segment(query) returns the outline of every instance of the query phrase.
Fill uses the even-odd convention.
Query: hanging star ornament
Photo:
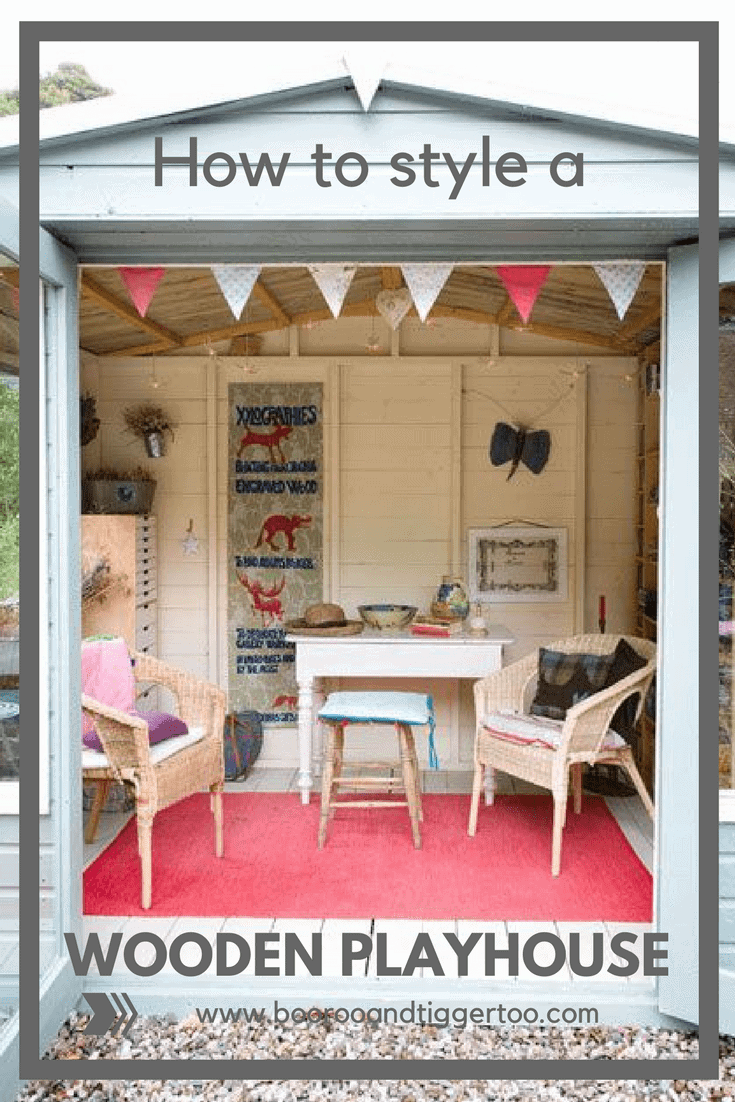
[[[193,521],[190,521],[189,527],[182,542],[183,551],[185,556],[193,556],[199,553],[199,539],[193,534]]]

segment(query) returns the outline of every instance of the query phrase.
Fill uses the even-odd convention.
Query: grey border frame
[[[71,1066],[65,1061],[39,1058],[39,900],[38,889],[39,816],[38,783],[38,698],[33,689],[38,677],[38,421],[39,319],[36,305],[39,274],[39,113],[28,109],[21,117],[20,178],[21,211],[20,346],[24,369],[24,400],[21,413],[22,563],[21,588],[24,623],[21,658],[26,671],[21,688],[26,736],[22,743],[20,821],[20,1073],[23,1078],[57,1079],[72,1071],[74,1079],[114,1080],[203,1079],[467,1079],[554,1078],[718,1078],[718,814],[714,796],[716,743],[709,749],[700,738],[700,990],[699,1057],[695,1060],[596,1062],[585,1061],[407,1060],[231,1060],[79,1060]],[[717,568],[716,433],[708,432],[717,420],[718,250],[718,28],[717,22],[383,22],[101,23],[71,22],[20,22],[20,91],[22,103],[36,102],[40,41],[218,41],[222,39],[248,41],[544,41],[550,43],[565,41],[691,41],[699,44],[699,235],[700,511],[700,730],[708,730],[717,707]]]

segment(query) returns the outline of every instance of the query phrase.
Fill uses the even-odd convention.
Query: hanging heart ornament
[[[394,290],[384,290],[377,295],[375,300],[376,308],[385,321],[390,325],[395,331],[412,306],[412,301],[410,293],[406,287]]]

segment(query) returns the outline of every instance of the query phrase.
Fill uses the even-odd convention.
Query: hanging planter
[[[162,458],[166,452],[167,435],[173,440],[176,424],[161,407],[148,403],[142,403],[126,408],[123,412],[123,416],[127,430],[131,434],[142,439],[148,458]]]

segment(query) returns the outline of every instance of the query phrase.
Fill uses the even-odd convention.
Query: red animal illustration
[[[293,430],[293,426],[278,425],[268,432],[257,432],[249,430],[242,436],[237,455],[240,459],[245,449],[254,445],[267,448],[271,463],[285,463],[286,461],[281,445],[281,441],[289,436]]]
[[[283,591],[286,579],[284,574],[279,584],[275,583],[271,589],[265,589],[259,580],[251,581],[248,576],[237,573],[238,579],[249,594],[252,600],[253,612],[260,612],[263,626],[276,620],[283,620],[283,607],[277,596]]]
[[[283,707],[288,710],[295,711],[298,705],[298,697],[289,695],[278,695],[273,701],[271,706],[274,710],[279,707]]]
[[[284,536],[287,542],[287,548],[290,552],[295,550],[294,534],[297,529],[309,525],[313,518],[309,515],[288,515],[272,514],[263,523],[255,547],[259,547],[264,543],[268,544],[274,552],[279,550],[274,541],[276,536],[280,533]]]

